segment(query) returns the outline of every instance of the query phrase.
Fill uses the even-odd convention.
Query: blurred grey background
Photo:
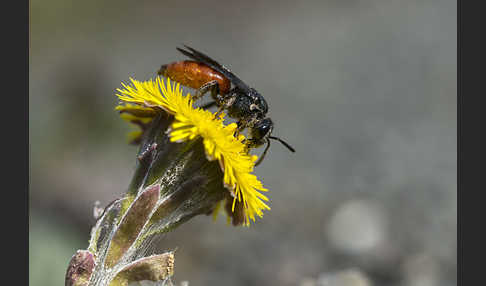
[[[137,147],[127,144],[126,133],[134,129],[120,119],[114,109],[117,102],[114,93],[130,76],[142,81],[152,78],[161,64],[183,59],[174,47],[188,44],[207,53],[227,66],[266,97],[276,126],[274,134],[286,139],[298,150],[294,155],[275,142],[266,159],[255,171],[269,189],[271,211],[249,229],[228,226],[223,215],[215,222],[204,216],[197,217],[161,239],[160,250],[177,249],[174,282],[189,281],[189,285],[402,285],[433,286],[456,285],[456,201],[456,86],[456,0],[415,0],[237,1],[94,1],[30,0],[30,210],[29,271],[31,285],[63,285],[67,263],[76,250],[87,248],[90,227],[95,223],[92,213],[94,201],[99,200],[103,206],[124,192],[133,171]]]

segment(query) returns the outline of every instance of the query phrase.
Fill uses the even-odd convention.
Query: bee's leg
[[[246,127],[247,123],[247,121],[245,120],[239,120],[237,123],[237,131],[241,131]]]
[[[219,92],[219,85],[217,81],[215,80],[208,82],[203,85],[198,89],[197,89],[196,93],[193,97],[194,102],[195,101],[202,97],[203,95],[209,91],[211,91],[211,95],[215,100]]]
[[[226,109],[231,106],[234,102],[236,98],[234,96],[231,96],[227,97],[222,100],[222,104],[219,106],[218,110],[215,115],[215,118],[219,117],[219,116],[224,109]]]
[[[255,163],[255,167],[259,165],[263,160],[266,154],[270,147],[270,140],[267,139],[266,142],[267,144],[264,151],[261,156]]]
[[[217,103],[216,101],[212,101],[212,102],[207,103],[201,106],[200,108],[205,109],[211,108],[212,107],[218,104]]]
[[[218,118],[222,111],[224,110],[225,106],[224,104],[220,106],[219,107],[216,113],[215,114],[214,118]]]
[[[241,131],[242,131],[247,127],[248,123],[248,121],[242,119],[237,122],[237,128],[235,132],[234,137],[238,138],[239,135]]]
[[[238,128],[235,134],[236,137],[238,137],[239,133],[243,131],[246,128],[252,128],[257,122],[258,121],[256,115],[253,116],[244,118],[237,122]]]

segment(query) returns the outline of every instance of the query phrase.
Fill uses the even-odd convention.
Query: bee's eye
[[[262,136],[266,135],[266,133],[268,133],[270,129],[270,126],[268,125],[263,125],[260,129],[260,134],[261,132]]]
[[[268,135],[271,131],[273,127],[273,123],[272,122],[269,118],[265,118],[257,123],[255,127],[252,135],[256,138],[259,139],[261,139]]]

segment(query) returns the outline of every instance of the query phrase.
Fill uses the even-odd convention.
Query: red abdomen
[[[159,71],[159,73],[185,86],[196,89],[200,88],[203,85],[208,82],[215,80],[218,82],[221,95],[229,92],[231,85],[230,81],[224,75],[202,63],[197,62],[193,61],[179,61],[167,65],[164,70]]]

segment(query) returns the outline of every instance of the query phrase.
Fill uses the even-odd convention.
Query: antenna
[[[286,147],[292,152],[296,152],[294,151],[296,150],[287,143],[281,139],[277,137],[271,136],[268,137],[271,139],[276,140],[283,144]]]

